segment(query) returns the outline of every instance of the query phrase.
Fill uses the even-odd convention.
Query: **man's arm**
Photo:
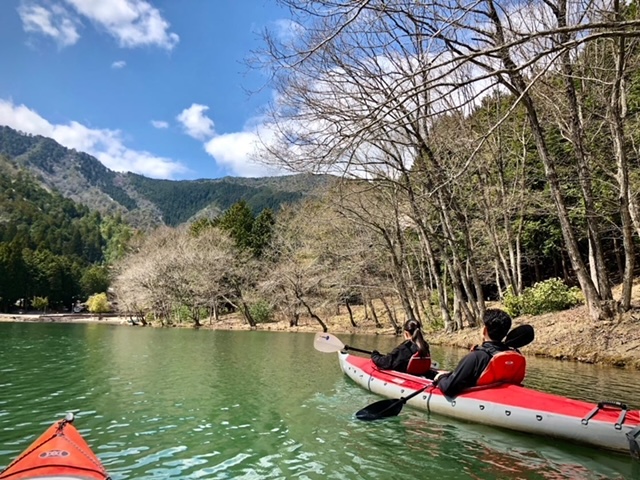
[[[477,380],[479,374],[478,370],[479,362],[479,357],[478,353],[484,353],[475,351],[470,353],[462,359],[456,368],[453,372],[436,376],[435,382],[438,387],[446,396],[453,397],[457,396],[464,389],[474,386]]]

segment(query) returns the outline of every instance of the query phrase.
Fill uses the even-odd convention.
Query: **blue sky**
[[[260,108],[270,101],[272,93],[265,85],[266,78],[258,72],[249,69],[244,62],[252,50],[263,46],[259,34],[264,28],[287,35],[287,12],[277,7],[274,0],[1,0],[0,5],[0,123],[25,132],[52,137],[65,146],[92,154],[114,171],[132,171],[156,178],[183,179],[270,175],[276,173],[250,161],[250,156],[260,124]]]

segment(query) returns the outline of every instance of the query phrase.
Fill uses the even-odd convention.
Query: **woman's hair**
[[[407,320],[403,326],[403,330],[408,332],[411,336],[411,341],[418,346],[418,351],[419,355],[423,357],[430,356],[429,346],[427,342],[424,338],[421,329],[421,324],[416,320]]]

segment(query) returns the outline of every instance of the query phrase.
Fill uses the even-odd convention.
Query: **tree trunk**
[[[466,303],[466,311],[471,307],[470,316],[470,321],[475,322],[475,318],[479,316],[484,307],[480,307],[483,303],[482,293],[477,290],[478,286],[474,275],[473,282],[476,289],[472,289],[471,284],[464,268],[463,263],[457,252],[458,246],[452,241],[455,236],[455,232],[452,227],[448,212],[447,206],[441,198],[439,201],[439,212],[441,219],[441,223],[447,235],[445,235],[453,265],[450,269],[450,273],[452,280],[452,285],[459,285],[463,288],[469,302],[464,302],[462,294],[459,295],[459,301]]]
[[[371,299],[368,300],[369,304],[369,307],[370,311],[375,323],[376,328],[382,328],[382,325],[379,320],[378,316]]]
[[[384,296],[381,296],[381,300],[387,312],[390,322],[392,325],[396,333],[401,332],[402,328],[398,323],[394,313],[390,307]]]
[[[454,331],[458,331],[463,329],[462,312],[461,314],[460,308],[463,303],[459,297],[459,289],[454,289],[453,297],[453,311]]]
[[[618,239],[614,236],[612,240],[613,242],[614,253],[616,259],[617,271],[619,279],[622,280],[624,276],[624,263],[622,259],[621,251]]]
[[[299,323],[300,312],[295,311],[292,318],[291,318],[289,323],[290,327],[297,327]]]
[[[413,311],[417,321],[422,325],[422,316],[420,312],[425,310],[420,299],[420,293],[417,287],[413,278],[413,273],[410,268],[408,264],[405,264],[406,269],[407,283],[410,289],[412,295],[413,305],[412,311]]]
[[[620,37],[617,41],[617,46],[615,54],[616,76],[610,102],[610,123],[613,139],[614,149],[617,165],[617,172],[616,177],[619,187],[618,197],[620,214],[622,222],[622,230],[625,264],[623,279],[623,288],[619,307],[624,311],[629,311],[631,304],[631,299],[635,258],[632,221],[629,206],[629,178],[628,165],[624,142],[624,128],[622,119],[626,108],[623,98],[624,87],[623,86],[625,66],[625,37]],[[620,5],[619,0],[614,0],[614,8],[617,19],[620,19]]]
[[[594,241],[591,235],[592,234],[588,234],[588,251],[589,265],[590,275],[595,285],[596,289],[599,289],[598,283],[598,276],[596,255],[595,254]]]
[[[630,213],[635,231],[636,235],[640,238],[640,209],[638,205],[637,196],[630,193]]]
[[[348,300],[345,300],[345,304],[348,311],[351,325],[355,328],[357,328],[357,324],[355,322],[353,315],[353,313]]]
[[[494,263],[495,278],[498,295],[498,299],[501,300],[505,297],[504,296],[503,291],[500,279],[500,274],[498,262],[499,261],[495,260]],[[513,291],[515,295],[515,289],[511,290]]]
[[[438,295],[440,313],[443,320],[445,331],[449,331],[451,328],[451,315],[449,309],[447,300],[446,289],[441,280],[441,277],[437,267],[438,263],[436,259],[430,239],[426,230],[421,228],[420,233],[421,233],[420,238],[426,250],[429,272],[436,286],[436,290]]]
[[[257,325],[251,314],[248,306],[242,297],[238,295],[240,305],[239,306],[233,302],[227,297],[222,298],[234,308],[241,311],[250,328],[255,329]]]
[[[244,300],[241,300],[242,311],[244,316],[248,323],[251,329],[256,329],[257,325],[254,319],[251,314],[248,306]]]
[[[408,319],[415,320],[415,315],[411,303],[409,290],[404,275],[403,263],[404,261],[404,242],[403,235],[397,226],[395,234],[395,240],[398,242],[399,254],[394,247],[394,243],[386,231],[384,235],[391,255],[390,256],[393,268],[391,274],[395,284],[397,292],[401,301],[403,308]]]
[[[314,313],[310,307],[298,293],[296,293],[296,296],[300,302],[306,309],[311,318],[312,318],[318,322],[325,333],[329,330],[328,329],[326,325],[319,316]]]

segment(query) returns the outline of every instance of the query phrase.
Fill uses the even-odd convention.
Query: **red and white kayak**
[[[71,423],[74,415],[68,414],[66,418],[53,424],[5,469],[0,474],[0,479],[23,480],[110,480],[109,476],[97,457],[77,430]]]
[[[422,393],[407,399],[406,403],[414,408],[458,419],[524,432],[563,439],[615,451],[628,452],[637,457],[640,452],[640,412],[618,402],[603,402],[596,404],[547,393],[515,385],[502,385],[470,389],[454,398],[447,397],[428,379],[398,372],[378,369],[369,358],[360,357],[340,352],[339,359],[341,368],[346,375],[365,389],[382,396],[393,399],[405,398],[424,388]]]

